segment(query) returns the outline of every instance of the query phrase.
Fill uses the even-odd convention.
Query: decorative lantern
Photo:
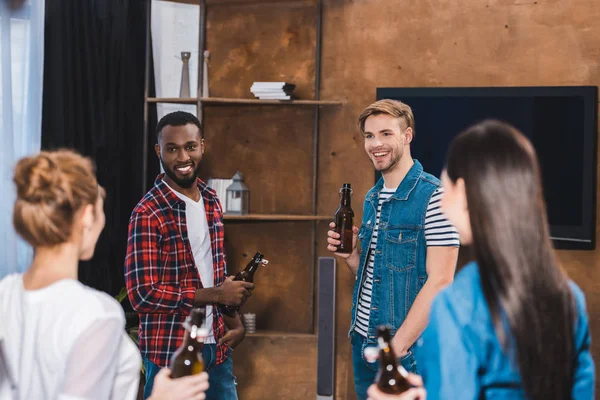
[[[230,214],[248,214],[249,198],[249,190],[243,181],[243,175],[238,170],[233,177],[233,182],[226,190],[226,212]]]

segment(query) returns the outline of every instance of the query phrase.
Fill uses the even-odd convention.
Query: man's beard
[[[374,163],[374,165],[376,170],[381,173],[386,173],[394,169],[395,166],[399,164],[401,159],[403,155],[403,151],[402,153],[396,154],[396,156],[390,160],[390,161],[389,165],[379,169],[378,170]]]
[[[196,165],[192,164],[194,168],[194,173],[188,178],[180,179],[173,170],[168,168],[163,161],[162,157],[160,157],[160,161],[164,171],[167,176],[175,183],[179,186],[183,188],[189,188],[193,187],[196,183],[196,179],[198,175],[200,168],[200,164]]]

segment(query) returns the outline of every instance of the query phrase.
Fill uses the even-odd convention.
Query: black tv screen
[[[570,87],[489,87],[467,88],[377,88],[377,99],[397,99],[411,106],[415,117],[415,138],[411,145],[412,156],[420,161],[426,171],[439,177],[445,162],[446,151],[452,138],[471,125],[488,118],[492,118],[508,122],[525,134],[533,143],[540,161],[544,191],[552,239],[556,249],[595,249],[596,215],[597,126],[598,102],[597,87],[586,86]],[[376,172],[376,180],[381,176]]]

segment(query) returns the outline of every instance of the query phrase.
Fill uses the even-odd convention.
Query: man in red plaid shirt
[[[232,371],[231,350],[246,336],[239,315],[229,318],[221,313],[218,305],[241,305],[251,294],[254,284],[234,281],[232,277],[226,278],[226,262],[224,248],[223,212],[215,192],[196,176],[204,151],[201,124],[193,114],[179,111],[164,116],[158,123],[155,149],[165,172],[156,178],[154,185],[133,210],[129,224],[129,235],[125,267],[125,279],[131,304],[140,315],[139,342],[146,373],[145,400],[151,394],[154,377],[159,369],[169,365],[171,356],[181,344],[184,334],[183,322],[193,307],[206,306],[206,325],[209,330],[203,354],[209,377],[210,388],[206,393],[208,399],[237,399],[236,384]]]

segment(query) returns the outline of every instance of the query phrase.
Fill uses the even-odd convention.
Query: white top
[[[197,202],[173,189],[165,182],[167,186],[172,192],[185,202],[186,206],[186,223],[188,234],[188,238],[193,255],[194,261],[198,270],[203,288],[210,288],[214,287],[214,273],[210,234],[209,230],[202,196],[200,195],[200,200]],[[208,335],[204,343],[211,344],[216,343],[213,331],[213,305],[206,305],[206,315],[205,326],[208,331]]]
[[[120,304],[107,294],[90,288],[75,280],[65,279],[38,290],[24,290],[22,274],[12,274],[0,281],[0,373],[0,400],[11,399],[23,400],[28,399],[70,400],[81,399],[100,400],[113,399],[134,400],[137,396],[140,373],[141,359],[138,349],[125,332],[125,316]]]
[[[369,248],[368,261],[366,270],[367,276],[361,288],[357,309],[356,331],[365,337],[367,337],[368,326],[370,314],[374,265],[374,253],[373,251],[376,247],[378,236],[378,229],[382,204],[392,196],[396,192],[397,188],[389,188],[385,187],[380,191],[376,217],[375,225]],[[441,200],[443,193],[443,188],[439,187],[432,195],[428,204],[425,220],[425,232],[426,246],[454,246],[458,247],[460,244],[458,233],[446,218],[441,209]]]

